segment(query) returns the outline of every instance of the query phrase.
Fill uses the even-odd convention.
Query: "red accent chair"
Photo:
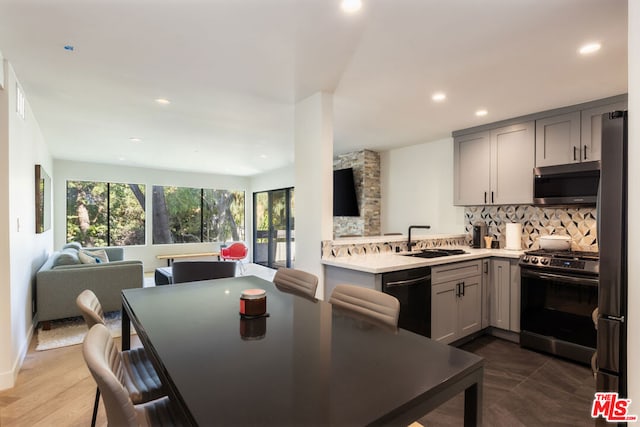
[[[240,242],[235,242],[228,246],[220,249],[220,258],[223,260],[229,260],[238,261],[240,268],[241,272],[244,273],[244,267],[241,261],[247,257],[248,253],[248,247],[244,243]]]

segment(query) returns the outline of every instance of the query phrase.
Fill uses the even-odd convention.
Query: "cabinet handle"
[[[461,284],[461,288],[462,292],[461,293],[464,298],[465,292],[465,282],[462,282]]]
[[[587,160],[587,145],[584,145],[584,154],[583,156],[584,160]]]
[[[577,161],[576,152],[577,147],[575,146],[573,146],[573,160],[576,161]]]
[[[491,191],[491,202],[493,205],[494,201],[494,193],[495,192]]]
[[[487,202],[487,193],[485,190],[484,195],[484,204],[488,203]]]
[[[487,274],[488,274],[488,262],[484,262],[484,273]]]

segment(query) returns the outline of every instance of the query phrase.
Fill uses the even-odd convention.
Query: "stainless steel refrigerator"
[[[627,111],[617,111],[603,115],[602,122],[602,153],[600,187],[598,207],[598,236],[600,265],[597,331],[597,363],[598,369],[596,374],[597,390],[618,392],[621,397],[627,397],[627,233]]]

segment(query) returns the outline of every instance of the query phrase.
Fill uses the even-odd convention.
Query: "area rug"
[[[38,329],[36,350],[39,351],[74,345],[82,343],[87,332],[87,326],[82,317],[71,318],[52,321],[50,330],[43,330],[41,326]],[[121,336],[121,315],[119,310],[113,312],[105,313],[105,323],[114,338]],[[132,333],[136,332],[132,328]]]

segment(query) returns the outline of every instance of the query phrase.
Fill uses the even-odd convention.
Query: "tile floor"
[[[485,364],[483,425],[492,427],[543,426],[594,426],[594,421],[590,416],[590,412],[595,390],[595,382],[589,367],[521,348],[517,344],[490,336],[483,336],[461,347],[485,358]],[[425,426],[463,426],[463,395],[462,393],[418,421]]]

